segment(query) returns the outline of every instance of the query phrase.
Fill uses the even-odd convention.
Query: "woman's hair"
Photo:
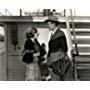
[[[37,33],[37,29],[34,27],[30,27],[27,29],[26,36],[27,38],[31,38],[34,37],[34,34]]]

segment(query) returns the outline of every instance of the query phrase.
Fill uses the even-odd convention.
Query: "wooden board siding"
[[[9,55],[11,56],[8,56],[8,80],[11,81],[9,80],[16,81],[24,81],[25,79],[25,73],[26,67],[25,69],[25,64],[21,62],[21,56],[15,56],[17,55],[13,56]]]
[[[14,50],[14,46],[11,41],[12,40],[11,35],[9,28],[10,28],[10,24],[8,22],[7,26],[8,32],[7,36],[8,34],[7,40],[8,38],[7,43],[8,41],[7,45],[8,49],[7,51],[9,52],[7,52],[8,56],[7,61],[8,59],[8,80],[11,81],[24,81],[25,79],[25,74],[26,66],[25,65],[22,61],[22,57],[21,53],[24,45],[25,39],[25,33],[27,29],[31,24],[32,26],[32,23],[25,23],[27,22],[23,23],[19,22],[21,23],[17,23],[18,31],[18,44],[16,48],[16,50]],[[38,29],[38,30],[40,33],[40,38],[39,39],[40,43],[44,42],[48,37],[47,38],[48,34],[47,36],[48,31],[47,33],[48,29],[45,33],[46,33],[46,37],[42,37],[44,36],[44,32],[40,30],[44,30],[44,28],[40,28],[40,25]]]
[[[90,28],[88,23],[86,24],[87,23],[79,25],[82,27],[77,26],[78,30],[75,28],[76,35],[77,43],[79,54],[80,56],[75,57],[75,62],[77,70],[78,77],[80,81],[90,81]],[[74,47],[75,47],[74,43],[73,34],[72,30],[71,29],[72,41]]]
[[[1,53],[0,54],[0,81],[6,81],[7,77],[6,76],[6,64],[5,55],[5,51]]]
[[[17,28],[18,26],[17,30],[18,28],[18,44],[16,48],[16,50],[14,50],[14,46],[11,41],[12,37],[11,39],[11,34],[9,29],[10,27],[9,23],[8,26],[8,47],[7,45],[8,49],[8,60],[7,58],[8,62],[8,80],[11,81],[22,81],[23,80],[24,82],[25,78],[25,72],[26,68],[24,63],[22,61],[22,57],[21,52],[24,44],[25,38],[25,34],[26,28],[31,24],[27,23],[17,23]]]

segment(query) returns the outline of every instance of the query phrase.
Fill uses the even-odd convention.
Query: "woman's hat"
[[[54,16],[49,16],[47,20],[43,21],[46,23],[50,22],[54,22],[60,24],[59,20],[58,22],[58,17]]]

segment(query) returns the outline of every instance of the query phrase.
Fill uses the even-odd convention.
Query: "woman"
[[[45,50],[41,47],[37,39],[38,37],[38,33],[36,28],[34,27],[30,27],[27,32],[26,34],[27,40],[25,42],[23,53],[24,54],[23,57],[23,63],[24,61],[27,65],[26,66],[26,79],[24,80],[29,81],[36,81],[34,80],[39,81],[41,80],[41,74],[39,66],[39,60],[42,56],[46,54]]]

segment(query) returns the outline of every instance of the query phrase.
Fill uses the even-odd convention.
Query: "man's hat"
[[[58,22],[58,17],[54,16],[49,16],[47,20],[44,21],[45,23],[50,22],[54,22],[60,24],[59,20]]]

